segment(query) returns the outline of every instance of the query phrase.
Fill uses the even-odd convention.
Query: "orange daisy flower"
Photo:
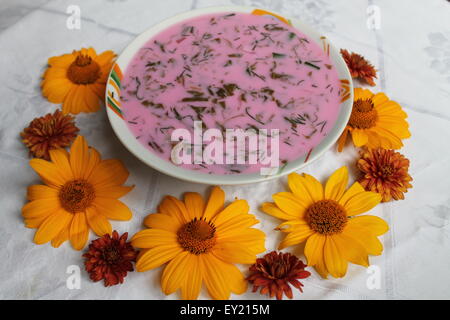
[[[352,78],[359,78],[363,80],[372,86],[375,86],[375,81],[374,83],[373,78],[377,78],[375,69],[373,65],[362,56],[354,52],[350,53],[344,49],[340,50],[342,56],[348,67],[351,74]]]
[[[358,147],[366,146],[370,148],[399,149],[403,146],[402,139],[409,138],[411,135],[409,131],[409,125],[406,120],[407,116],[399,104],[391,100],[382,92],[375,94],[369,90],[360,88],[354,88],[354,98],[353,109],[348,123],[342,134],[338,140],[338,152],[342,151],[346,142],[349,132],[351,135],[355,146]]]
[[[392,150],[387,150],[381,149],[371,150],[369,149],[363,153],[357,164],[358,169],[362,172],[362,176],[359,180],[360,184],[368,191],[376,192],[382,194],[382,201],[385,202],[395,199],[395,200],[404,199],[404,193],[413,186],[409,183],[412,181],[412,177],[408,174],[409,164],[409,160],[399,153]]]
[[[70,113],[75,114],[82,112],[95,112],[99,110],[100,106],[100,102],[105,96],[106,81],[116,55],[111,51],[106,51],[98,56],[93,48],[86,49],[82,48],[81,50],[48,59],[48,67],[43,76],[43,80],[41,86],[43,95],[52,103],[62,103],[62,110],[64,114]]]
[[[26,227],[38,229],[34,237],[34,242],[39,245],[51,241],[52,247],[58,247],[69,239],[74,249],[79,250],[83,249],[88,239],[90,228],[99,236],[112,233],[112,228],[108,219],[119,220],[131,220],[132,213],[126,205],[117,199],[131,191],[133,186],[123,186],[128,177],[129,173],[120,161],[115,159],[101,160],[100,154],[93,148],[89,148],[86,141],[82,136],[78,136],[71,147],[70,154],[64,149],[50,150],[51,162],[40,159],[30,159],[30,166],[39,174],[45,185],[32,185],[28,187],[27,198],[31,201],[23,206],[22,211]]]
[[[149,270],[165,265],[161,278],[161,287],[164,293],[168,295],[180,290],[183,299],[197,299],[203,283],[212,299],[228,299],[231,293],[242,294],[247,290],[247,283],[243,274],[235,265],[236,263],[251,264],[256,261],[256,255],[264,251],[265,234],[261,231],[251,227],[259,222],[249,211],[248,203],[244,200],[236,200],[224,207],[225,193],[220,187],[213,187],[209,200],[205,201],[200,194],[191,192],[186,193],[183,202],[172,196],[166,196],[158,207],[158,213],[148,215],[143,223],[149,228],[135,234],[131,240],[134,247],[141,248],[136,264],[136,271],[141,272]]]

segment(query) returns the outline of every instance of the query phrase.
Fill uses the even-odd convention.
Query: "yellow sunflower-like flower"
[[[62,110],[64,114],[70,113],[75,114],[82,112],[95,112],[99,110],[100,106],[100,102],[105,96],[106,81],[116,55],[111,51],[106,51],[98,56],[93,48],[82,48],[81,50],[48,59],[48,67],[43,76],[43,80],[41,86],[43,95],[52,103],[62,103]]]
[[[370,148],[399,149],[403,146],[402,139],[409,138],[411,135],[409,131],[409,125],[406,120],[407,116],[399,104],[391,100],[383,93],[373,94],[370,90],[358,88],[354,88],[354,98],[353,109],[348,123],[341,136],[338,141],[338,152],[342,151],[346,142],[348,134],[351,134],[354,145],[358,147],[366,146]]]
[[[214,187],[207,204],[198,193],[185,193],[184,202],[167,195],[160,204],[157,213],[147,216],[144,223],[149,229],[138,232],[132,239],[132,246],[143,249],[138,256],[136,266],[137,271],[145,271],[156,268],[166,263],[161,279],[162,290],[167,296],[181,289],[182,299],[197,299],[203,282],[210,296],[214,299],[228,299],[231,292],[238,294],[244,293],[247,288],[247,283],[242,273],[234,264],[236,263],[251,264],[256,261],[256,255],[266,250],[264,244],[265,234],[261,231],[250,227],[259,222],[254,216],[248,213],[249,207],[245,200],[236,200],[224,208],[225,193],[218,187]]]
[[[78,136],[71,147],[70,154],[64,149],[49,150],[51,162],[36,158],[29,161],[31,166],[39,175],[46,185],[32,185],[28,187],[27,199],[31,201],[23,206],[22,211],[26,227],[38,229],[34,237],[34,242],[39,245],[51,241],[52,247],[58,247],[69,238],[74,249],[81,250],[86,245],[90,228],[99,236],[112,233],[111,223],[107,219],[120,220],[129,220],[132,214],[128,207],[117,199],[131,191],[133,187],[123,185],[128,177],[129,173],[120,161],[115,159],[101,160],[100,154],[93,148],[89,148],[83,136]]]
[[[378,217],[368,215],[356,216],[375,207],[381,200],[381,196],[376,193],[365,191],[360,184],[356,182],[347,190],[348,178],[348,171],[345,166],[332,173],[324,188],[320,182],[310,175],[293,173],[288,176],[288,182],[291,192],[280,192],[272,196],[275,203],[263,203],[262,209],[265,213],[286,221],[278,226],[278,230],[288,233],[284,240],[279,244],[279,249],[306,242],[304,252],[309,266],[313,266],[322,277],[327,278],[329,273],[334,277],[342,277],[346,274],[348,262],[364,266],[369,266],[368,255],[381,255],[383,248],[382,244],[377,237],[387,232],[388,226],[385,221]]]

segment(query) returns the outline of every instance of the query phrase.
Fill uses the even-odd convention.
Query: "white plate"
[[[230,185],[245,184],[265,181],[279,177],[300,169],[317,159],[335,144],[346,125],[351,114],[353,98],[353,86],[351,77],[347,67],[338,50],[330,44],[328,40],[306,25],[299,21],[285,18],[278,14],[251,7],[239,6],[224,6],[222,7],[211,7],[194,10],[179,14],[161,22],[139,35],[135,40],[131,42],[118,58],[107,80],[106,95],[107,114],[114,131],[125,147],[139,159],[151,167],[165,174],[188,181],[214,185]],[[221,13],[224,12],[238,12],[265,15],[270,15],[294,27],[311,38],[328,53],[337,71],[343,87],[342,101],[337,121],[328,135],[312,150],[306,155],[289,163],[275,174],[268,176],[264,176],[259,173],[220,175],[203,173],[179,167],[161,158],[147,149],[137,140],[128,127],[122,116],[120,98],[120,82],[122,78],[122,73],[140,48],[150,39],[161,31],[184,20],[207,14]]]

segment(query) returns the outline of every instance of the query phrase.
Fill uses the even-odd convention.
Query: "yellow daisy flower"
[[[378,217],[368,215],[356,216],[375,207],[381,200],[381,196],[376,193],[365,191],[360,184],[356,182],[347,190],[348,178],[348,167],[343,167],[332,173],[324,188],[320,182],[310,175],[293,173],[288,176],[288,182],[291,192],[280,192],[272,196],[275,203],[263,203],[262,209],[265,213],[286,221],[279,225],[277,229],[288,234],[279,245],[280,250],[286,247],[306,242],[304,253],[310,266],[314,266],[318,273],[326,279],[329,273],[334,277],[342,277],[346,274],[348,262],[364,266],[369,266],[368,255],[378,255],[382,254],[383,246],[377,237],[387,232],[388,226],[385,221]]]
[[[370,148],[399,149],[403,146],[402,139],[409,138],[411,135],[409,131],[409,125],[406,120],[407,116],[399,104],[391,100],[383,93],[373,94],[369,89],[354,88],[354,100],[353,109],[348,123],[338,141],[338,152],[342,151],[346,142],[348,134],[351,134],[354,145],[358,147],[366,146]]]
[[[203,282],[210,296],[214,299],[229,299],[230,293],[241,294],[247,290],[247,283],[241,271],[234,265],[235,263],[252,264],[256,261],[256,255],[264,251],[265,234],[261,231],[250,227],[259,222],[254,216],[248,213],[249,207],[245,200],[236,200],[224,208],[225,195],[222,189],[214,186],[207,204],[198,193],[185,193],[184,202],[172,196],[166,196],[159,206],[158,213],[148,215],[143,223],[149,228],[139,232],[132,237],[132,246],[143,249],[137,258],[136,269],[141,272],[156,268],[166,263],[161,279],[162,290],[167,296],[181,289],[182,299],[197,299]]]
[[[132,213],[126,205],[117,199],[131,191],[133,187],[123,185],[128,177],[129,173],[120,161],[115,159],[101,160],[100,154],[93,148],[89,148],[86,141],[82,136],[78,136],[71,147],[70,154],[64,149],[49,150],[51,162],[40,159],[30,159],[30,166],[39,174],[45,185],[32,185],[28,187],[27,199],[31,201],[23,206],[22,211],[26,227],[38,229],[34,237],[34,242],[39,245],[51,241],[52,247],[58,247],[69,238],[74,249],[79,250],[83,249],[88,239],[90,228],[99,236],[112,233],[112,228],[108,219],[119,220],[131,220]]]
[[[100,101],[104,99],[107,78],[116,55],[111,51],[106,51],[99,55],[96,52],[93,48],[82,48],[81,50],[48,59],[48,67],[43,76],[43,80],[41,86],[43,95],[52,103],[62,103],[62,110],[64,114],[70,113],[75,114],[82,112],[95,112],[99,110],[100,106]]]

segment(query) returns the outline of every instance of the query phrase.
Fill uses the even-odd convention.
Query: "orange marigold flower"
[[[253,285],[253,292],[255,292],[261,287],[260,294],[270,294],[270,298],[276,296],[278,300],[282,299],[283,293],[290,299],[294,298],[289,284],[292,284],[296,288],[303,292],[302,288],[303,284],[296,279],[303,279],[310,276],[310,272],[303,270],[307,266],[293,254],[273,251],[261,258],[257,259],[256,263],[252,265],[249,269],[251,273],[246,279]]]
[[[90,243],[88,252],[82,255],[85,259],[85,266],[86,270],[90,275],[91,280],[95,282],[99,281],[103,279],[105,286],[112,286],[123,282],[128,272],[134,271],[132,263],[136,261],[137,251],[132,247],[130,242],[127,242],[128,233],[124,233],[120,238],[118,232],[114,230],[111,237],[108,233]]]
[[[42,158],[46,160],[50,160],[49,150],[60,148],[65,148],[71,144],[79,131],[74,122],[74,117],[67,115],[63,115],[60,110],[56,110],[53,114],[49,113],[42,117],[36,118],[30,122],[29,126],[20,133],[23,142],[29,149],[31,155],[38,158]]]
[[[348,67],[353,78],[358,78],[362,79],[372,86],[376,86],[372,78],[377,78],[375,69],[373,65],[362,56],[354,52],[350,53],[344,49],[340,50],[342,56]]]
[[[104,99],[107,78],[113,63],[116,56],[113,51],[106,51],[98,55],[93,48],[82,48],[81,50],[48,59],[48,67],[43,76],[43,80],[41,86],[43,95],[52,103],[62,103],[62,110],[64,114],[70,113],[77,114],[81,112],[95,112],[99,110],[100,106],[100,100]]]
[[[392,150],[377,149],[373,150],[369,149],[363,153],[357,164],[358,169],[362,172],[362,176],[359,180],[360,184],[368,191],[376,192],[382,195],[382,201],[385,202],[395,199],[395,200],[404,199],[404,193],[413,186],[409,183],[414,179],[408,174],[409,164],[409,160],[399,153]]]

